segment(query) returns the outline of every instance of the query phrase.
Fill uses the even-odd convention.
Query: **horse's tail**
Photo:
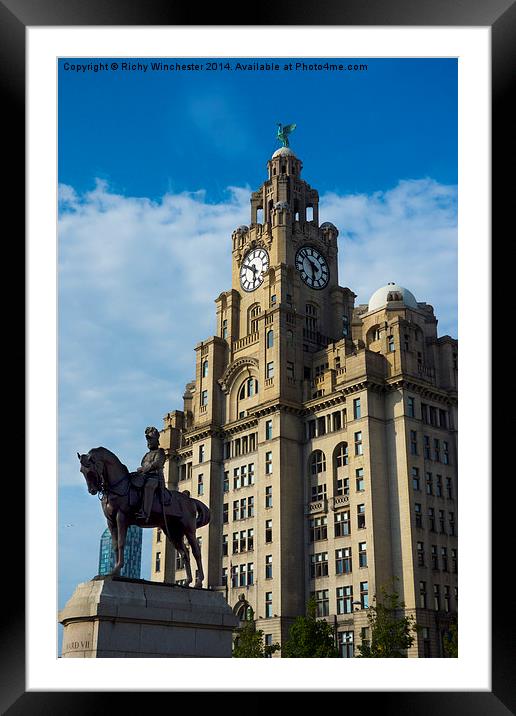
[[[210,520],[210,511],[208,507],[202,502],[194,498],[190,498],[194,502],[196,509],[197,513],[196,522],[196,528],[199,528],[208,524]]]

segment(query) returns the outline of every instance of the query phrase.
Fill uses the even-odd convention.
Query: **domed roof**
[[[290,147],[282,146],[273,153],[272,158],[274,158],[280,156],[290,156],[294,157],[296,156]]]
[[[417,302],[413,294],[407,289],[393,282],[391,282],[373,293],[369,300],[368,307],[369,312],[381,308],[391,301],[401,301],[408,307],[416,309],[418,308]]]

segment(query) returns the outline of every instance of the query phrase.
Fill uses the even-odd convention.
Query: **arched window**
[[[272,329],[267,332],[267,348],[271,348],[273,347],[274,339],[274,333]]]
[[[317,307],[313,304],[307,303],[305,307],[305,327],[309,332],[313,332],[317,331],[317,322],[318,314]]]
[[[209,367],[208,360],[204,360],[202,364],[202,377],[207,377],[208,375],[208,369]]]
[[[348,444],[344,442],[338,445],[335,452],[336,467],[338,468],[349,464]]]
[[[313,452],[310,460],[311,472],[312,475],[316,475],[326,470],[326,461],[324,453],[319,450]]]

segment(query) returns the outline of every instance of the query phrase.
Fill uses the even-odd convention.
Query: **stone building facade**
[[[301,178],[302,163],[289,147],[281,147],[267,162],[268,179],[251,197],[251,225],[238,227],[232,234],[232,287],[215,298],[217,334],[197,344],[195,378],[185,388],[183,409],[167,414],[159,443],[167,451],[166,475],[171,489],[186,489],[210,506],[211,522],[199,531],[207,586],[225,590],[229,604],[242,616],[250,606],[268,641],[283,643],[294,617],[305,613],[309,596],[315,595],[319,615],[332,623],[341,656],[352,657],[360,640],[368,638],[367,610],[382,586],[392,591],[393,580],[408,613],[414,614],[421,629],[409,657],[442,657],[442,637],[457,609],[457,341],[448,336],[438,337],[433,306],[417,301],[409,290],[391,283],[375,291],[368,304],[356,306],[354,291],[338,286],[338,230],[332,223],[319,224],[318,193]],[[160,532],[154,535],[152,579],[175,582],[184,579],[185,571]]]

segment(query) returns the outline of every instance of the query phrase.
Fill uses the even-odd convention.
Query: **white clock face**
[[[328,284],[329,278],[329,267],[324,257],[316,248],[309,246],[304,246],[298,250],[295,260],[295,264],[297,269],[300,273],[302,280],[310,287],[314,289],[322,289]]]
[[[265,274],[269,268],[269,259],[267,251],[261,247],[250,251],[245,257],[242,264],[240,272],[240,280],[242,288],[246,291],[254,291],[263,282]]]

